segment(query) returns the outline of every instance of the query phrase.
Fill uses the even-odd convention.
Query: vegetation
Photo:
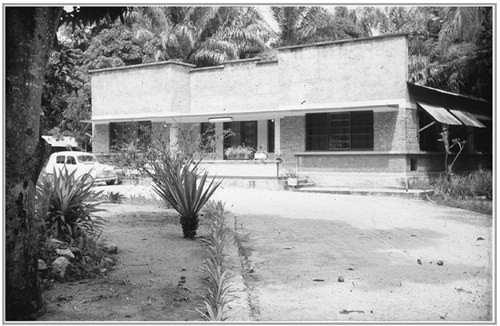
[[[199,134],[187,131],[178,126],[172,126],[179,130],[180,136],[175,144],[171,144],[169,139],[161,133],[149,132],[147,138],[149,146],[144,146],[139,143],[126,143],[122,152],[118,151],[117,156],[118,161],[126,168],[137,171],[142,175],[151,178],[154,184],[153,189],[166,203],[180,214],[180,220],[185,238],[195,238],[199,223],[198,214],[219,186],[223,180],[216,181],[215,177],[208,179],[208,172],[199,168],[199,164],[204,157],[210,154],[206,151],[214,144],[204,144],[203,140]]]
[[[105,199],[111,203],[116,203],[120,204],[125,198],[126,197],[122,194],[121,194],[118,192],[109,191],[104,195]]]
[[[203,240],[207,245],[207,258],[204,262],[202,269],[205,275],[205,282],[207,286],[207,292],[204,296],[204,301],[207,312],[205,313],[197,309],[200,314],[209,321],[224,321],[227,319],[226,315],[227,305],[232,299],[230,292],[230,279],[228,275],[228,271],[224,263],[224,248],[227,234],[229,230],[225,221],[225,210],[224,205],[221,201],[215,202],[211,201],[205,211],[209,222],[207,236]]]
[[[93,178],[86,174],[79,177],[75,177],[76,170],[70,173],[66,168],[59,173],[55,173],[50,177],[46,175],[42,175],[37,186],[37,198],[39,208],[38,211],[40,215],[44,220],[45,237],[50,238],[54,238],[71,243],[78,237],[86,237],[98,238],[102,230],[104,219],[94,214],[103,210],[96,207],[101,203],[97,200],[103,191],[94,191],[94,183]]]
[[[450,197],[458,199],[471,199],[478,198],[492,200],[493,196],[493,188],[492,184],[493,180],[491,172],[476,171],[471,173],[452,174],[448,176],[444,175],[434,182],[433,185],[437,192],[446,199]]]

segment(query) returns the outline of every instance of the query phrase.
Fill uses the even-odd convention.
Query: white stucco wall
[[[206,69],[192,70],[190,74],[191,80],[190,86],[191,100],[191,113],[230,112],[255,111],[269,110],[277,108],[278,104],[278,93],[279,83],[278,66],[277,62],[267,63],[262,64],[255,61],[244,61],[227,64],[221,67]]]
[[[112,69],[105,69],[92,72],[92,118],[104,118],[128,117],[139,115],[144,118],[184,114],[199,115],[226,114],[246,112],[256,112],[314,105],[318,108],[330,108],[332,103],[351,103],[393,99],[407,99],[407,39],[403,35],[343,41],[324,44],[283,48],[278,50],[278,61],[262,62],[257,59],[242,60],[226,63],[218,67],[196,69],[191,65],[174,62],[141,65]],[[246,119],[256,119],[247,115]]]
[[[407,43],[404,36],[394,37],[374,38],[365,40],[338,42],[331,44],[318,46],[292,47],[281,49],[278,54],[280,83],[279,101],[281,106],[291,106],[338,102],[347,102],[406,98],[407,62]]]

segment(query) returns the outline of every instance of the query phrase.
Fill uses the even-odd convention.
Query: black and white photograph
[[[291,324],[496,324],[496,152],[496,3],[166,3],[2,3],[3,70],[3,223],[2,324],[164,323]]]

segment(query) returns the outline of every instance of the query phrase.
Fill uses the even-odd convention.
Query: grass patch
[[[493,192],[492,181],[492,172],[488,171],[475,171],[471,173],[454,174],[447,176],[443,175],[433,182],[432,187],[435,193],[429,199],[441,205],[464,209],[491,215],[493,210],[492,197]]]
[[[162,207],[163,207],[168,209],[173,208],[163,200],[153,195],[152,194],[148,196],[140,194],[138,195],[130,195],[132,196],[126,198],[123,202],[132,205],[154,205]]]
[[[455,198],[449,197],[451,198],[444,198],[441,196],[432,195],[429,199],[434,202],[440,205],[468,210],[488,215],[492,215],[493,209],[493,205],[492,200],[477,198],[461,199]]]

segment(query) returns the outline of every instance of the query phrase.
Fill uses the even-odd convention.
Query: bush
[[[180,222],[182,226],[183,234],[185,238],[193,238],[196,234],[199,223],[199,219],[198,215],[201,210],[221,183],[223,181],[215,181],[215,177],[207,184],[208,173],[206,171],[201,173],[197,171],[197,164],[193,162],[193,158],[183,161],[167,159],[167,162],[153,163],[153,169],[155,172],[153,179],[154,184],[153,188],[158,195],[168,203],[180,214]]]
[[[45,221],[44,230],[46,237],[53,237],[65,241],[71,241],[80,236],[90,236],[96,238],[101,234],[104,221],[101,217],[95,215],[95,213],[103,210],[96,207],[101,203],[96,200],[101,195],[102,191],[96,192],[93,190],[94,186],[94,182],[91,176],[87,174],[80,177],[75,177],[76,170],[70,173],[65,167],[59,174],[54,171],[52,178],[46,175],[41,176],[37,185],[37,192],[36,196],[37,204],[37,214]]]

